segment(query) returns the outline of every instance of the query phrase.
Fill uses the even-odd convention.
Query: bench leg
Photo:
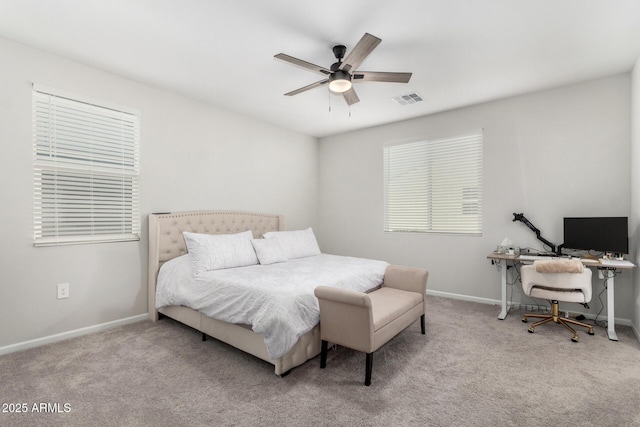
[[[424,336],[425,332],[425,314],[421,315],[421,332]]]
[[[372,361],[373,353],[366,353],[366,365],[365,382],[365,386],[369,386],[371,383],[372,365]]]
[[[326,340],[322,340],[321,343],[321,353],[320,366],[322,369],[326,367],[326,360],[328,348],[328,343]]]

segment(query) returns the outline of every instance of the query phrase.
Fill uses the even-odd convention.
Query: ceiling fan
[[[352,83],[360,81],[390,82],[399,83],[408,83],[413,73],[399,72],[383,72],[357,71],[358,67],[382,40],[366,32],[357,44],[345,58],[346,49],[345,45],[337,45],[333,47],[333,52],[337,60],[329,69],[280,53],[274,56],[275,58],[327,76],[325,79],[316,82],[285,94],[285,96],[292,96],[320,86],[328,85],[330,90],[335,93],[342,94],[348,105],[359,102],[359,98],[354,89]]]

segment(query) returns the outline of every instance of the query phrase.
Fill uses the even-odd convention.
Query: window
[[[34,84],[33,91],[34,214],[34,238],[35,246],[134,240],[139,240],[140,229],[139,212],[139,160],[138,155],[139,133],[139,115],[131,109],[102,104]]]
[[[426,141],[421,141],[384,147],[384,230],[388,232],[425,232],[482,235],[482,152],[483,138],[482,131],[470,135]]]

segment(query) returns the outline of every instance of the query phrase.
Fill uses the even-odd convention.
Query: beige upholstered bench
[[[372,360],[372,353],[420,318],[422,334],[425,334],[425,301],[428,270],[391,265],[386,268],[383,285],[378,289],[368,293],[323,286],[318,286],[315,290],[315,294],[319,301],[320,311],[320,331],[322,343],[321,358],[321,368],[325,368],[329,342],[366,353],[366,362],[365,385],[369,386],[371,382]]]

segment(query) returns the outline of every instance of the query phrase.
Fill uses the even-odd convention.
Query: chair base
[[[579,337],[578,334],[569,324],[581,326],[587,328],[589,335],[594,335],[593,326],[573,319],[564,318],[559,315],[559,306],[557,300],[552,300],[552,314],[524,314],[522,320],[526,324],[529,318],[537,318],[544,319],[534,323],[527,331],[534,334],[535,327],[552,321],[562,325],[570,331],[571,331],[573,335],[571,339],[574,342],[578,342]]]

